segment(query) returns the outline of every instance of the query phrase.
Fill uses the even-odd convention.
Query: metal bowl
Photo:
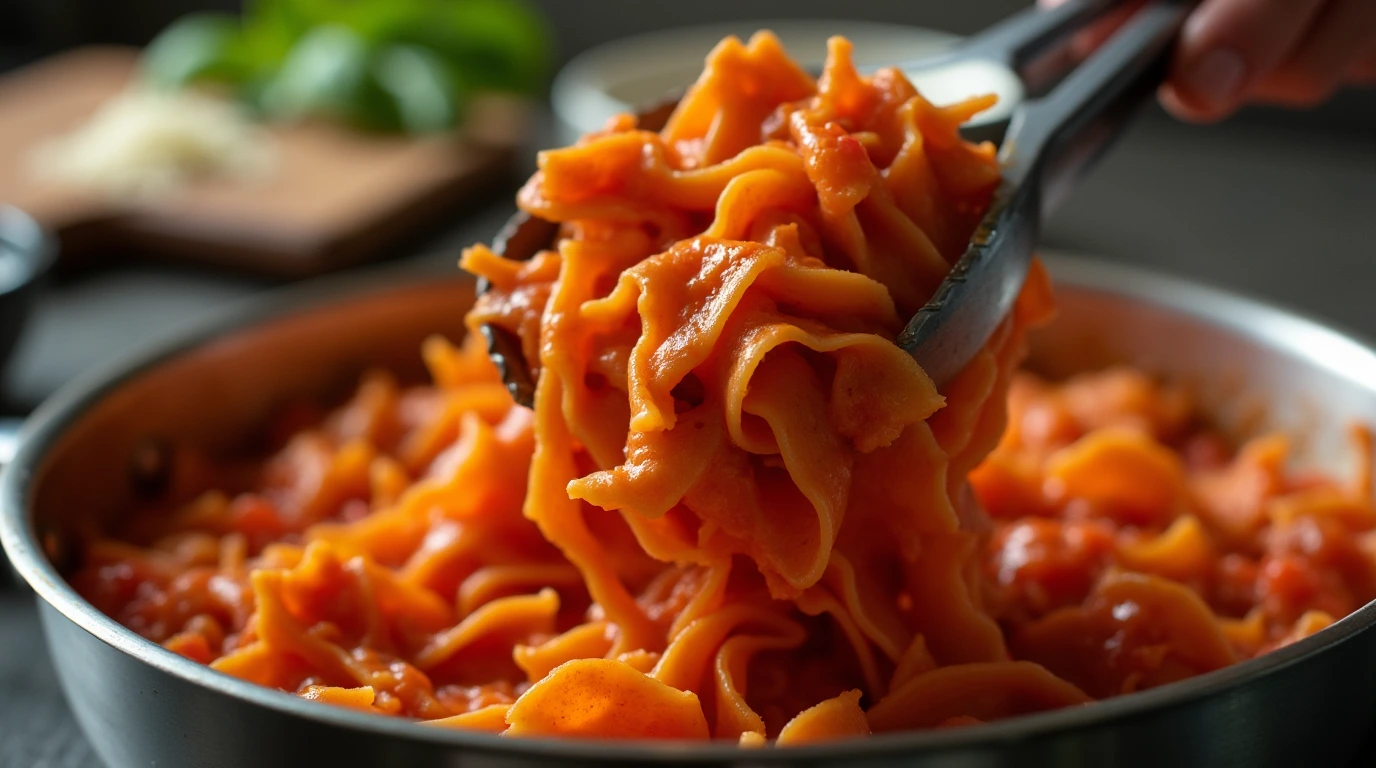
[[[312,703],[217,673],[138,637],[84,602],[62,579],[74,536],[127,510],[140,487],[129,473],[129,457],[151,443],[231,449],[284,397],[341,391],[365,365],[383,364],[418,375],[418,343],[430,331],[457,335],[473,289],[466,279],[411,275],[328,281],[257,299],[186,335],[182,340],[68,387],[32,417],[15,461],[0,484],[0,538],[19,573],[37,590],[47,642],[72,709],[99,755],[111,766],[298,766],[315,764],[426,767],[660,763],[708,765],[1065,766],[1339,766],[1351,759],[1376,717],[1376,602],[1309,638],[1257,659],[1172,685],[1095,704],[962,729],[894,734],[812,748],[743,750],[733,746],[524,740],[437,729]],[[1277,425],[1310,437],[1302,446],[1306,459],[1329,466],[1342,455],[1342,429],[1352,418],[1376,422],[1376,352],[1351,337],[1278,309],[1189,283],[1091,261],[1055,260],[1062,312],[1036,342],[1031,365],[1053,375],[1125,361],[1161,375],[1196,382],[1206,405],[1239,432]]]

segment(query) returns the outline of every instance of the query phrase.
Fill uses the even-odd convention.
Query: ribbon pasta
[[[281,446],[264,461],[204,469],[216,490],[132,516],[116,538],[92,542],[72,583],[97,606],[143,636],[225,673],[329,704],[516,737],[729,739],[746,746],[801,744],[891,730],[960,726],[1132,692],[1221,667],[1317,630],[1376,595],[1370,472],[1354,486],[1284,472],[1285,438],[1255,440],[1236,453],[1198,422],[1186,395],[1123,369],[1054,385],[1015,375],[1029,330],[1050,316],[1051,291],[1038,265],[994,338],[942,393],[892,339],[958,259],[1000,179],[993,147],[963,142],[957,129],[991,100],[932,106],[895,69],[860,76],[844,39],[833,39],[820,80],[797,68],[770,34],[722,41],[663,131],[644,131],[625,115],[572,147],[545,152],[517,200],[525,211],[561,225],[555,246],[520,264],[475,245],[461,263],[493,284],[468,317],[517,333],[539,378],[533,411],[512,403],[474,334],[459,348],[434,338],[422,350],[434,384],[406,389],[385,373],[369,374],[351,401],[319,420],[286,419]]]

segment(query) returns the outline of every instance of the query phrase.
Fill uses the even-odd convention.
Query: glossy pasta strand
[[[431,338],[421,350],[432,383],[414,387],[375,371],[340,408],[289,408],[269,433],[278,447],[267,455],[223,464],[188,455],[200,494],[138,511],[109,538],[89,542],[72,583],[97,606],[148,639],[221,672],[330,705],[514,737],[720,739],[747,746],[802,744],[896,730],[964,726],[1146,689],[1218,668],[1308,636],[1376,596],[1376,527],[1369,432],[1354,433],[1361,468],[1351,482],[1290,470],[1285,436],[1262,436],[1236,448],[1205,424],[1187,393],[1124,368],[1048,383],[1017,372],[1031,333],[1055,307],[1046,272],[1035,263],[1015,307],[977,356],[942,392],[892,340],[963,252],[1000,179],[993,146],[964,142],[958,129],[993,99],[932,105],[894,68],[861,76],[845,40],[833,39],[818,81],[790,60],[772,34],[722,41],[662,132],[645,130],[626,115],[568,148],[547,151],[517,199],[524,211],[559,225],[555,242],[527,262],[510,261],[479,244],[460,263],[492,284],[467,317],[515,333],[538,380],[533,411],[513,403],[475,333],[459,346]]]

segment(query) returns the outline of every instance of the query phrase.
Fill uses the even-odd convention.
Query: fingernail
[[[1192,96],[1213,105],[1223,105],[1234,99],[1241,88],[1246,74],[1246,65],[1240,55],[1229,49],[1216,49],[1208,53],[1186,72],[1186,85]]]

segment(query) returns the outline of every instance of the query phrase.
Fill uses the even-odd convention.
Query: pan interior
[[[404,381],[421,379],[420,344],[434,332],[457,341],[464,333],[462,318],[473,296],[471,281],[455,279],[410,282],[379,290],[362,285],[323,296],[289,292],[179,346],[154,355],[98,385],[80,386],[45,417],[60,435],[41,450],[27,500],[38,539],[59,571],[67,570],[74,543],[105,528],[140,498],[136,458],[152,444],[176,454],[179,446],[194,447],[212,455],[233,455],[252,447],[252,436],[282,402],[307,396],[335,401],[351,390],[363,369],[384,366]],[[1050,260],[1058,289],[1059,316],[1034,338],[1029,368],[1053,378],[1115,364],[1131,364],[1156,376],[1188,383],[1221,426],[1241,438],[1279,428],[1299,436],[1298,460],[1337,472],[1351,463],[1345,428],[1355,421],[1376,422],[1376,353],[1346,336],[1266,307],[1181,282],[1079,260]],[[1161,702],[1168,691],[1152,691]]]

